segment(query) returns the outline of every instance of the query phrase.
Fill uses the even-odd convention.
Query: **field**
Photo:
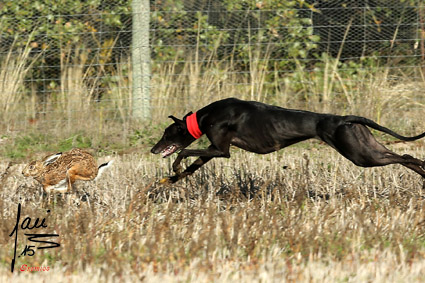
[[[142,16],[129,6],[137,1],[3,1],[0,5],[0,175],[0,282],[366,282],[425,282],[425,179],[400,165],[364,169],[356,166],[319,141],[306,141],[267,155],[258,155],[231,148],[231,159],[214,159],[191,176],[169,187],[158,182],[170,175],[175,154],[165,160],[149,152],[171,120],[167,115],[182,116],[216,100],[231,97],[259,101],[283,107],[343,115],[358,115],[366,117],[405,136],[413,136],[425,132],[425,37],[424,6],[417,1],[365,1],[365,8],[354,1],[150,1],[150,36],[139,42],[133,35],[141,34],[133,21]],[[74,192],[47,196],[36,181],[21,174],[25,164],[48,154],[66,151],[75,147],[89,149],[100,163],[114,159],[114,164],[98,181],[76,182]],[[378,140],[396,152],[425,160],[425,139],[407,143],[373,131]],[[151,56],[140,56],[135,50],[149,47]],[[193,147],[205,148],[209,143],[204,136]],[[42,239],[27,234],[50,234]],[[49,271],[29,271],[24,268],[41,268]],[[39,249],[56,243],[61,246],[48,249]],[[139,99],[138,89],[149,97]],[[150,69],[148,73],[139,74],[138,69]],[[9,270],[15,257],[14,274]],[[143,120],[136,114],[148,112]]]
[[[134,282],[138,280],[146,282],[235,282],[388,282],[422,282],[425,277],[425,193],[422,179],[410,170],[398,165],[367,169],[356,167],[329,147],[311,140],[272,154],[261,156],[233,149],[231,159],[215,159],[190,177],[175,185],[167,187],[158,183],[159,179],[170,174],[173,157],[165,159],[147,153],[148,147],[136,149],[130,153],[117,155],[98,155],[99,162],[115,159],[114,166],[97,182],[77,182],[74,194],[51,197],[43,196],[37,182],[22,177],[23,162],[0,164],[2,227],[0,256],[1,268],[0,282],[25,282],[29,279],[46,282],[97,282],[101,281]],[[36,251],[35,255],[18,258],[13,276],[9,270],[13,254],[13,238],[9,237],[15,223],[18,202],[22,204],[22,216],[45,217],[50,210],[43,233],[59,233],[59,248]],[[408,143],[385,143],[399,153],[406,153],[423,158],[425,154],[425,141]],[[31,266],[50,266],[49,272],[19,272],[22,263]],[[17,248],[18,253],[24,249],[27,240],[20,231]]]
[[[253,59],[247,73],[231,72],[237,67],[225,62],[204,68],[193,63],[161,65],[152,70],[152,121],[139,124],[131,118],[131,63],[121,64],[110,75],[114,77],[99,100],[92,98],[97,88],[84,76],[94,73],[96,64],[83,70],[82,56],[63,66],[59,85],[43,98],[34,87],[26,89],[25,72],[32,64],[24,53],[17,60],[24,69],[16,69],[13,60],[2,61],[3,66],[17,71],[0,73],[6,83],[0,86],[0,121],[0,207],[1,211],[0,282],[106,282],[212,282],[423,282],[425,275],[425,196],[424,181],[415,173],[398,165],[367,169],[356,167],[333,150],[317,141],[307,141],[275,153],[263,156],[232,149],[231,158],[213,160],[193,175],[172,186],[161,185],[158,181],[171,174],[172,157],[166,159],[150,154],[149,150],[170,122],[166,117],[171,114],[179,117],[215,100],[231,96],[261,101],[281,106],[343,115],[350,114],[365,116],[406,136],[423,133],[425,75],[419,65],[408,73],[388,67],[366,68],[325,58],[318,69],[307,71],[300,67],[290,75],[270,77],[270,71]],[[73,147],[91,148],[100,163],[113,159],[115,164],[98,182],[77,182],[73,194],[44,196],[40,187],[34,180],[22,176],[21,171],[27,162],[50,153],[68,150]],[[403,143],[374,132],[378,139],[398,153],[425,159],[425,140]],[[32,257],[26,247],[32,244],[23,233],[43,233],[58,234],[59,248],[37,250]],[[18,231],[15,273],[9,272],[14,253],[14,232],[19,202],[22,206],[21,218],[30,217],[40,225],[45,217],[46,228]],[[49,267],[49,271],[19,271],[24,263],[29,267]],[[207,147],[206,139],[202,138],[196,146]],[[175,76],[177,66],[181,75]]]

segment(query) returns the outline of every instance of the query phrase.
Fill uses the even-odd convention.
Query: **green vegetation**
[[[77,134],[65,139],[57,139],[57,135],[51,134],[43,134],[39,132],[36,132],[31,134],[14,137],[14,142],[7,142],[4,147],[1,148],[0,152],[0,156],[11,160],[18,161],[32,157],[37,153],[58,152],[68,151],[69,150],[76,147],[81,148],[91,148],[93,145],[90,138],[81,134]]]
[[[151,3],[152,88],[151,92],[154,121],[166,119],[165,110],[178,110],[176,100],[187,102],[199,98],[191,106],[196,107],[217,97],[232,96],[253,99],[280,105],[309,106],[322,104],[324,109],[311,109],[329,111],[329,105],[338,110],[356,110],[366,99],[371,100],[368,109],[380,119],[383,114],[382,97],[370,96],[370,89],[394,76],[421,78],[420,56],[408,52],[419,52],[410,45],[419,43],[420,26],[408,23],[420,14],[413,2],[400,1],[408,8],[399,11],[395,8],[366,9],[362,21],[367,21],[369,33],[378,36],[385,32],[385,36],[396,39],[400,36],[400,42],[387,47],[388,41],[374,40],[376,52],[369,52],[340,61],[346,38],[338,38],[334,53],[324,53],[323,40],[313,28],[312,18],[323,13],[308,1],[267,1],[235,0],[218,2],[208,6],[209,1],[164,1]],[[11,121],[20,119],[19,130],[31,127],[25,123],[25,119],[52,121],[67,119],[71,124],[73,120],[85,121],[96,118],[99,125],[111,120],[123,122],[125,131],[130,134],[130,94],[132,70],[129,62],[131,39],[131,18],[130,1],[37,0],[33,1],[6,1],[0,4],[0,47],[1,78],[4,83],[0,85],[1,128],[5,128]],[[357,23],[341,22],[331,18],[330,25],[338,25],[343,31],[358,27]],[[357,4],[343,1],[339,5],[348,9]],[[209,15],[195,11],[212,9]],[[398,29],[399,25],[413,27],[408,30]],[[407,61],[396,55],[403,51]],[[402,68],[404,63],[416,67]],[[385,21],[386,25],[381,27],[378,23]],[[407,35],[410,44],[404,42]],[[393,68],[396,63],[400,68]]]
[[[425,277],[425,241],[423,180],[399,165],[367,169],[356,167],[330,148],[315,141],[304,142],[272,154],[261,156],[232,149],[232,158],[212,160],[194,175],[171,187],[163,186],[157,181],[171,174],[172,157],[165,160],[148,152],[170,122],[168,115],[182,116],[215,100],[233,96],[244,99],[252,99],[289,108],[366,116],[404,135],[423,133],[423,98],[424,82],[423,63],[418,56],[408,58],[411,68],[404,69],[398,58],[377,58],[374,54],[351,60],[342,60],[338,54],[327,54],[320,49],[320,38],[311,27],[311,19],[300,11],[315,12],[309,1],[250,1],[243,0],[197,1],[222,12],[213,19],[193,10],[193,1],[171,0],[153,1],[151,22],[155,32],[152,36],[152,120],[143,122],[131,120],[131,89],[132,71],[128,51],[131,22],[129,1],[37,0],[33,1],[3,1],[0,5],[0,44],[4,49],[0,55],[0,203],[2,214],[0,248],[0,282],[47,281],[102,281],[250,282],[254,281],[323,282],[422,282]],[[100,163],[114,158],[113,167],[97,182],[77,182],[73,194],[45,196],[34,179],[22,177],[21,170],[27,161],[52,152],[65,151],[74,147],[90,148]],[[12,240],[8,237],[16,218],[16,205],[21,202],[26,215],[43,217],[50,208],[46,231],[60,234],[61,248],[54,251],[37,251],[34,257],[18,258],[18,264],[52,266],[49,274],[8,273],[12,254]],[[394,144],[386,135],[377,138],[398,152],[424,158],[424,141]],[[401,16],[408,12],[385,9],[374,15],[377,20],[395,15],[395,22],[405,23]],[[234,11],[243,11],[244,23],[236,34],[225,28],[229,24],[242,22]],[[195,146],[205,148],[208,142],[204,136]],[[22,232],[18,238],[20,249],[26,242]],[[405,51],[409,44],[391,47]]]

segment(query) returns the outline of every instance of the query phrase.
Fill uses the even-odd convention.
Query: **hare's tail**
[[[95,181],[99,179],[102,174],[105,170],[106,169],[112,165],[113,161],[112,159],[111,161],[101,164],[98,168],[98,173],[95,179],[94,179]]]

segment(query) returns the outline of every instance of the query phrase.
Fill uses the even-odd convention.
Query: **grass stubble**
[[[25,56],[32,48],[27,44],[20,58],[1,58],[2,70],[19,70],[23,72],[3,71],[0,97],[2,112],[0,143],[0,157],[10,157],[12,162],[0,161],[0,208],[1,212],[0,265],[0,282],[25,282],[32,280],[47,282],[97,282],[101,281],[136,282],[181,281],[192,282],[229,281],[301,282],[421,282],[425,276],[425,193],[422,187],[423,180],[414,173],[398,165],[367,169],[356,167],[331,149],[316,142],[307,142],[264,156],[233,150],[231,159],[213,160],[192,176],[171,187],[160,186],[158,180],[171,174],[171,160],[148,154],[148,144],[160,136],[159,129],[140,130],[135,136],[149,140],[141,148],[131,142],[136,128],[131,125],[131,67],[128,61],[123,61],[112,74],[113,79],[102,94],[102,100],[94,100],[98,78],[106,75],[93,69],[82,52],[71,61],[61,61],[60,88],[41,96],[32,88],[26,88],[22,80],[34,62]],[[403,79],[396,83],[384,68],[351,74],[338,69],[336,63],[326,61],[326,66],[335,66],[332,72],[300,70],[267,83],[263,79],[271,73],[252,60],[248,74],[235,72],[232,63],[210,61],[206,71],[191,63],[180,65],[175,62],[153,71],[151,94],[152,121],[167,124],[166,117],[171,114],[182,117],[188,111],[193,111],[215,100],[231,96],[246,99],[253,99],[285,107],[332,113],[363,115],[403,134],[422,132],[424,75],[420,81],[401,71]],[[114,166],[97,182],[77,182],[75,192],[64,197],[57,196],[49,204],[36,181],[22,177],[23,159],[48,150],[64,150],[72,144],[92,148],[98,152],[99,162],[109,160],[108,153],[116,152]],[[9,236],[15,223],[18,202],[23,206],[23,216],[44,217],[49,209],[46,232],[59,234],[60,248],[49,250],[37,250],[35,256],[18,258],[14,274],[9,273],[14,241]],[[399,154],[407,153],[423,159],[425,155],[425,141],[391,144]],[[51,266],[51,271],[34,273],[18,271],[21,264],[32,266]],[[18,238],[18,251],[22,251],[27,242],[22,232]],[[293,81],[298,76],[303,75],[298,87]],[[18,149],[15,145],[17,140],[23,141]],[[89,65],[84,71],[78,65]],[[124,150],[116,149],[119,143]]]
[[[231,159],[218,159],[211,162],[194,175],[171,187],[160,185],[157,180],[171,173],[171,160],[143,153],[114,156],[114,167],[97,182],[77,182],[74,195],[57,196],[48,203],[35,181],[23,177],[20,173],[24,164],[0,164],[1,180],[1,231],[3,235],[0,239],[1,282],[25,282],[30,279],[47,282],[95,282],[104,281],[135,282],[139,280],[147,282],[211,282],[250,281],[281,282],[421,282],[425,276],[425,194],[420,176],[398,165],[367,169],[356,167],[328,147],[315,142],[309,142],[267,155],[259,155],[233,150]],[[17,202],[23,205],[23,215],[44,217],[49,208],[46,232],[59,234],[60,248],[36,251],[35,256],[19,258],[13,276],[9,271],[13,250],[13,242],[9,235],[16,220]],[[425,156],[424,142],[398,145],[397,151],[418,156]],[[48,272],[19,272],[19,266],[25,263],[29,266],[51,266]],[[18,238],[18,251],[23,249],[26,242],[22,232]],[[106,156],[99,156],[99,163],[111,158]]]

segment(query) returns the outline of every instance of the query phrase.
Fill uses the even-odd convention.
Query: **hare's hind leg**
[[[72,168],[68,170],[66,175],[67,189],[66,191],[68,192],[72,192],[72,186],[75,181],[75,170],[73,170]]]
[[[72,186],[75,181],[78,180],[84,180],[86,181],[94,179],[93,172],[90,171],[92,170],[88,170],[79,164],[77,164],[73,166],[67,171],[68,193],[72,190]]]

